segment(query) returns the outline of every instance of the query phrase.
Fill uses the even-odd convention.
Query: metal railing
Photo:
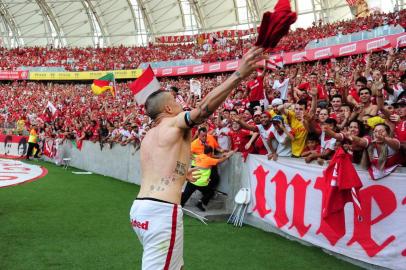
[[[378,27],[370,30],[362,31],[346,35],[338,35],[331,37],[311,41],[306,45],[305,49],[313,49],[331,46],[345,43],[349,43],[364,40],[376,38],[378,37],[390,35],[402,33],[405,31],[403,27],[399,25],[395,26],[391,25],[383,25],[385,26]]]

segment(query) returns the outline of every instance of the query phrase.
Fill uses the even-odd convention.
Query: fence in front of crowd
[[[376,28],[352,33],[351,34],[343,35],[342,34],[321,39],[317,40],[313,40],[309,42],[305,49],[313,49],[325,47],[354,42],[371,39],[392,35],[401,34],[405,31],[403,27],[399,25],[393,26],[395,25],[385,25]]]

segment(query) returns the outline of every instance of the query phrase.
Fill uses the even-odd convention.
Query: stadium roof
[[[133,0],[0,0],[0,46],[7,47],[30,46],[44,46],[48,45],[80,47],[91,46],[113,46],[124,45],[128,46],[146,44],[156,36],[191,34],[226,29],[246,29],[258,25],[263,12],[268,10],[272,10],[276,0]],[[316,20],[332,21],[352,18],[351,13],[346,0],[291,0],[292,6],[300,14],[297,22],[294,26],[306,27]],[[372,0],[367,1],[386,11],[392,11],[396,4],[404,7],[405,0]]]

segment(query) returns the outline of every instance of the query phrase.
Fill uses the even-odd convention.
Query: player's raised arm
[[[247,77],[260,66],[258,62],[265,59],[262,48],[253,47],[242,58],[239,68],[224,82],[206,95],[200,104],[199,107],[194,109],[189,112],[180,113],[177,117],[177,126],[181,128],[189,128],[194,126],[194,125],[203,123],[226,99],[231,92],[241,81],[243,79]]]

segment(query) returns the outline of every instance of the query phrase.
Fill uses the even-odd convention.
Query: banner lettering
[[[393,269],[406,269],[406,228],[403,223],[406,216],[406,185],[403,174],[396,172],[379,181],[371,180],[368,173],[362,170],[357,171],[363,183],[363,188],[359,191],[359,196],[363,213],[362,219],[355,215],[352,203],[347,203],[341,216],[335,216],[335,220],[326,223],[322,216],[323,196],[327,195],[327,189],[322,172],[323,168],[315,164],[305,164],[302,160],[286,159],[281,158],[276,162],[267,160],[265,156],[249,155],[244,167],[248,172],[252,198],[249,208],[249,213],[253,218],[261,220],[271,224],[283,232],[321,247],[346,256],[369,263]]]

